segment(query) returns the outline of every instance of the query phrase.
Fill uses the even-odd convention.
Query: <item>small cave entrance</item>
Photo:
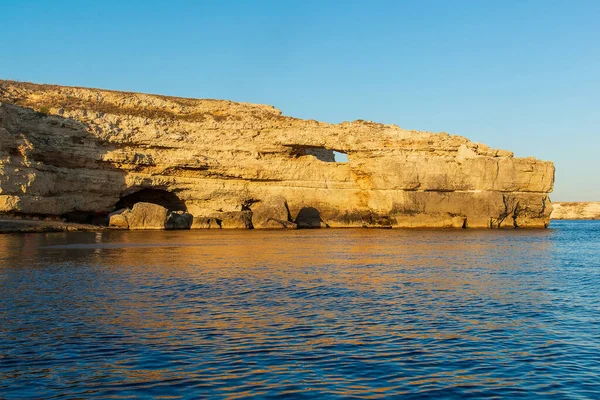
[[[170,211],[187,211],[187,208],[184,202],[174,193],[160,189],[143,189],[133,193],[122,197],[115,205],[115,210],[126,208],[132,208],[134,204],[141,202],[153,203],[164,207]]]
[[[319,210],[313,207],[304,207],[300,209],[294,222],[297,224],[298,229],[311,229],[324,227],[329,228],[329,226],[322,220],[321,214]]]

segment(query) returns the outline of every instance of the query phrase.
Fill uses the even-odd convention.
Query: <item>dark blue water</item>
[[[99,398],[296,397],[380,398],[394,396],[448,398],[480,397],[529,398],[600,398],[600,222],[553,222],[552,229],[504,231],[478,230],[332,230],[273,232],[256,231],[64,233],[0,235],[0,398]]]

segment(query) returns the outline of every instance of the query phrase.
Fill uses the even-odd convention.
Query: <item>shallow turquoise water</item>
[[[477,397],[600,398],[600,222],[553,222],[552,229],[504,231],[472,230],[372,230],[127,232],[0,235],[0,398],[223,397],[334,397],[380,398],[389,396],[451,398]]]

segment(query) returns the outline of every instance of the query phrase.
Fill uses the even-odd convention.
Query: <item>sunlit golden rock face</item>
[[[45,215],[103,214],[114,210],[123,199],[140,191],[177,205],[197,218],[210,217],[218,213],[258,209],[276,209],[265,204],[275,199],[287,208],[272,218],[279,220],[286,215],[290,224],[300,227],[339,227],[362,226],[395,227],[546,227],[552,208],[547,194],[553,189],[554,169],[553,163],[529,158],[515,158],[511,152],[493,149],[459,136],[404,130],[397,126],[360,121],[331,124],[282,116],[281,111],[270,106],[215,100],[200,100],[101,90],[0,81],[0,212]],[[347,153],[348,162],[335,162],[333,151]],[[266,218],[259,226],[274,224]]]

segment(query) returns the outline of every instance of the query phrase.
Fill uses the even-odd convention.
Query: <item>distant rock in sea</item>
[[[483,228],[548,227],[552,206],[548,197],[554,185],[553,163],[530,158],[517,158],[509,151],[493,149],[460,136],[406,130],[399,127],[361,120],[333,124],[287,117],[272,106],[217,100],[202,100],[71,87],[0,81],[0,213],[5,215],[59,217],[69,221],[108,223],[110,217],[119,228],[299,228],[344,227]],[[161,205],[165,210],[144,206],[133,207],[140,202]],[[345,154],[343,161],[335,156]]]
[[[550,219],[563,220],[600,220],[600,202],[561,202],[557,203],[553,203],[554,208]]]

